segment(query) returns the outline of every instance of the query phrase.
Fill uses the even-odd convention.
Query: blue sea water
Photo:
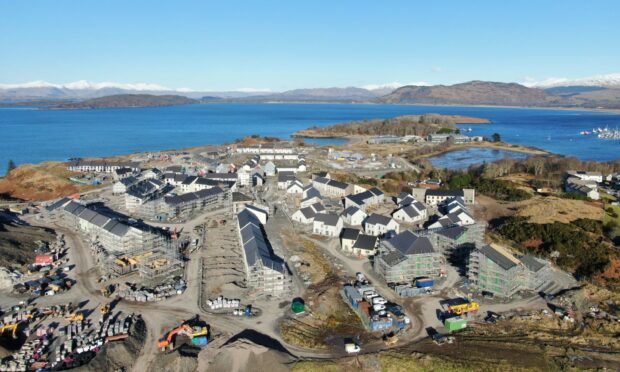
[[[316,125],[322,126],[352,120],[395,117],[400,115],[432,113],[468,115],[492,119],[493,125],[463,125],[474,129],[468,134],[488,136],[498,131],[504,141],[539,147],[556,153],[594,160],[612,160],[620,157],[620,141],[604,141],[591,136],[580,136],[578,132],[596,127],[620,127],[620,115],[612,113],[562,110],[472,107],[354,104],[209,104],[151,108],[80,110],[39,110],[35,108],[0,108],[0,174],[4,174],[8,160],[12,159],[17,163],[36,163],[46,160],[65,160],[72,157],[107,156],[150,150],[173,149],[208,144],[231,142],[246,135],[255,134],[287,138],[295,131]],[[338,143],[333,139],[324,139],[321,143]]]
[[[527,154],[519,152],[477,147],[470,147],[465,149],[450,151],[428,159],[435,168],[445,168],[455,170],[461,170],[466,169],[470,166],[476,164],[493,162],[494,161],[505,158],[524,159],[528,157]]]

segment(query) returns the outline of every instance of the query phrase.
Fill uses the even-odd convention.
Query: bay
[[[47,160],[65,160],[72,157],[91,157],[110,156],[143,151],[152,151],[231,142],[238,138],[253,134],[289,139],[293,132],[315,125],[322,126],[353,120],[386,118],[409,114],[432,113],[473,116],[491,119],[493,123],[489,125],[461,125],[461,128],[473,128],[466,134],[489,136],[497,131],[506,142],[538,147],[559,154],[575,156],[582,159],[603,161],[620,158],[620,141],[604,141],[591,136],[581,136],[578,132],[598,127],[620,128],[620,115],[616,113],[546,109],[534,109],[482,107],[348,104],[209,104],[148,108],[82,110],[49,110],[4,108],[0,109],[0,174],[4,174],[8,160],[13,159],[17,164],[36,163]],[[313,142],[324,144],[342,143],[343,139],[322,139]]]

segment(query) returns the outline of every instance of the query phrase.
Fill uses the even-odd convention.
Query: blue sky
[[[169,87],[214,90],[246,88],[267,88],[275,91],[303,87],[356,86],[397,82],[453,83],[477,79],[521,82],[528,78],[577,77],[620,72],[620,21],[620,1],[490,1],[370,1],[358,0],[268,1],[126,1],[0,0],[0,83],[20,83],[36,80],[63,83],[77,80],[154,83]]]

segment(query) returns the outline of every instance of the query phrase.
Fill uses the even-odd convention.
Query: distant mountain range
[[[391,93],[376,99],[381,103],[404,104],[453,105],[481,105],[534,107],[600,108],[615,109],[620,109],[620,87],[614,88],[587,86],[574,86],[554,87],[545,89],[528,87],[515,83],[508,83],[477,81],[452,85],[418,86],[405,86],[397,89]]]
[[[87,101],[95,98],[115,96],[116,98],[103,102],[110,107],[133,107],[138,104],[134,95],[167,96],[180,96],[197,100],[203,103],[226,102],[252,102],[256,103],[273,102],[305,102],[418,104],[437,105],[489,105],[500,106],[598,108],[620,109],[620,74],[610,74],[581,79],[547,79],[539,82],[529,81],[522,84],[481,81],[473,81],[451,85],[427,85],[423,83],[402,86],[398,83],[379,85],[369,85],[364,87],[295,89],[283,92],[271,92],[247,90],[224,92],[202,92],[185,89],[171,89],[153,84],[94,83],[86,81],[81,81],[65,84],[53,84],[41,81],[17,85],[0,84],[0,106],[32,104],[40,105],[49,100],[49,106],[54,106],[67,108],[90,107],[93,103]],[[143,98],[144,105],[159,106],[158,101]],[[186,104],[193,101],[174,101]],[[94,105],[100,108],[100,102],[95,101]],[[120,103],[124,99],[129,99],[124,103]]]

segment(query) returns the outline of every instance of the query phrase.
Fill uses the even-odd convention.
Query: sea
[[[95,157],[119,155],[136,152],[186,148],[199,145],[228,143],[248,135],[256,134],[288,139],[295,131],[313,126],[322,126],[354,120],[388,118],[402,115],[431,113],[472,116],[491,119],[492,124],[460,125],[462,129],[472,128],[468,135],[490,136],[499,132],[503,141],[541,148],[556,153],[591,160],[605,161],[620,158],[620,141],[601,140],[592,135],[584,136],[579,132],[599,127],[620,128],[620,113],[547,109],[365,104],[205,104],[150,108],[78,110],[42,110],[35,107],[23,108],[0,108],[0,175],[5,173],[9,158],[18,164],[37,163],[47,160],[65,160],[76,157]],[[305,140],[325,145],[344,143],[343,139]]]

